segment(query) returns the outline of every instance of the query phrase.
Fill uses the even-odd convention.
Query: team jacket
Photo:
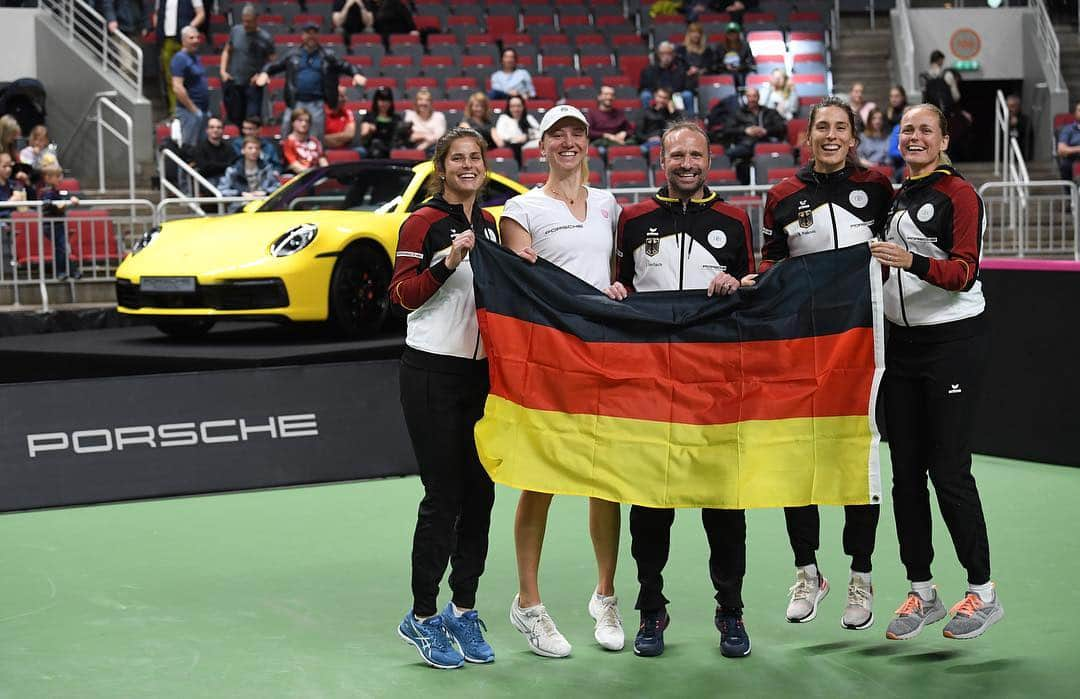
[[[810,253],[852,246],[882,236],[893,194],[892,186],[888,179],[878,172],[860,167],[848,167],[833,173],[818,173],[806,165],[796,175],[783,180],[772,187],[767,196],[763,222],[762,273],[781,260]]]
[[[499,241],[493,216],[476,205],[470,220],[477,222],[483,221],[484,230],[474,229],[462,206],[447,203],[441,196],[435,196],[407,218],[400,229],[394,272],[390,284],[390,300],[408,311],[406,345],[415,352],[405,358],[436,370],[466,370],[474,361],[486,358],[480,338],[476,311],[471,265],[467,256],[453,271],[444,264],[454,236],[471,228],[479,236]]]
[[[720,271],[739,278],[754,270],[750,225],[745,211],[727,204],[706,188],[702,200],[692,200],[685,205],[678,199],[670,198],[665,186],[651,199],[626,207],[621,214],[618,227],[617,279],[629,289],[641,291],[704,289]]]
[[[897,195],[889,218],[886,239],[912,252],[913,262],[910,270],[891,269],[884,288],[886,317],[895,324],[904,327],[939,325],[974,318],[985,310],[985,302],[978,277],[982,240],[986,225],[983,202],[970,184],[951,167],[942,165],[926,176],[905,181]]]

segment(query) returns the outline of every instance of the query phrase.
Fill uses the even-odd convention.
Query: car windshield
[[[397,202],[414,176],[412,169],[404,166],[388,165],[384,167],[357,166],[342,168],[320,168],[300,175],[295,183],[280,190],[269,198],[259,211],[306,211],[329,210],[352,211],[387,211]]]

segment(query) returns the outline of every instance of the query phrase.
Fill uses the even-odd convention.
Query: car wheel
[[[208,333],[215,323],[215,319],[201,318],[171,318],[155,320],[154,324],[157,329],[163,333],[172,337],[184,339],[193,339],[201,337]]]
[[[342,253],[334,269],[330,283],[329,320],[332,326],[343,335],[356,338],[373,335],[381,328],[389,308],[388,289],[392,271],[386,257],[381,251],[367,245],[353,245]]]

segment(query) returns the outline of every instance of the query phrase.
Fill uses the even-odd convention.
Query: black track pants
[[[490,515],[494,500],[494,486],[477,456],[473,433],[475,424],[482,415],[488,388],[487,369],[464,375],[432,371],[402,363],[400,377],[401,399],[406,423],[418,464],[425,493],[419,505],[412,551],[412,585],[414,613],[420,617],[438,614],[437,600],[439,585],[449,561],[452,570],[448,580],[453,602],[460,608],[473,608],[479,579],[484,570],[487,552]]]
[[[868,505],[845,505],[845,522],[843,532],[843,551],[852,558],[851,569],[856,572],[871,573],[871,558],[875,547],[876,531],[880,513],[880,505]],[[797,568],[816,563],[816,552],[819,547],[819,536],[820,524],[818,507],[814,505],[799,507],[785,507],[785,519],[789,539]]]

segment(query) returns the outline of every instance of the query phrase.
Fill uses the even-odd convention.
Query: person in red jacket
[[[763,224],[762,272],[790,257],[864,244],[883,232],[893,192],[889,179],[877,172],[859,166],[855,154],[858,141],[854,111],[842,100],[830,96],[814,107],[810,114],[806,146],[812,153],[810,162],[796,174],[772,186],[767,196]],[[817,569],[816,551],[819,547],[819,515],[817,505],[785,508],[785,520],[797,572],[785,618],[791,623],[802,623],[814,620],[820,602],[830,590],[827,578]],[[852,558],[846,605],[842,617],[842,627],[854,630],[866,629],[873,623],[872,605],[871,558],[874,549],[880,504],[846,505],[843,544],[845,553]]]
[[[494,653],[482,634],[483,623],[474,607],[479,579],[485,568],[494,486],[477,455],[473,430],[483,411],[489,387],[487,362],[479,332],[468,253],[479,236],[498,241],[494,217],[481,209],[476,196],[487,180],[485,140],[472,129],[458,128],[448,131],[436,144],[430,199],[402,223],[389,293],[391,301],[407,311],[407,333],[400,374],[401,403],[425,491],[418,510],[412,549],[412,606],[398,626],[399,636],[416,647],[424,661],[435,668],[460,668],[464,662],[487,663],[494,661]],[[440,611],[437,605],[438,587],[449,562],[451,601]]]
[[[952,167],[948,157],[949,125],[946,116],[934,105],[920,104],[907,111],[900,122],[899,146],[910,173],[897,195],[888,224],[885,241],[872,244],[872,254],[891,269],[884,288],[885,315],[890,323],[883,391],[893,474],[893,503],[900,554],[912,589],[885,633],[888,639],[907,640],[947,615],[932,580],[932,520],[927,478],[933,483],[937,501],[958,558],[967,573],[968,589],[963,599],[952,608],[954,615],[942,630],[945,637],[959,639],[976,638],[1005,615],[991,578],[987,528],[976,483],[971,471],[971,443],[988,350],[984,297],[978,277],[982,238],[986,227],[984,204],[971,184]]]

